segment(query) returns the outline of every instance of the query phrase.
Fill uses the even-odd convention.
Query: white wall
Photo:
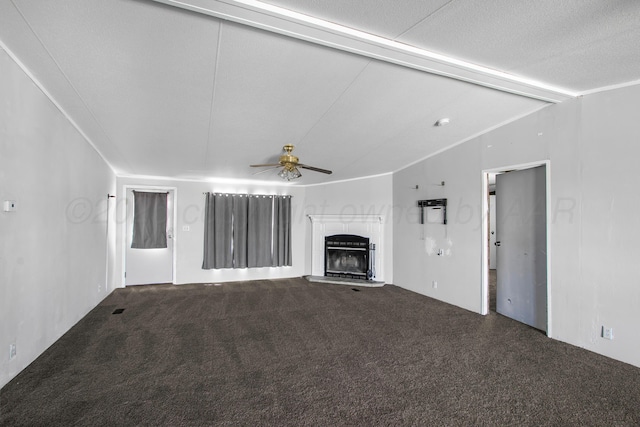
[[[104,298],[112,288],[106,276],[106,195],[115,191],[115,177],[104,161],[4,50],[0,50],[0,201],[13,200],[17,201],[17,212],[0,212],[0,388],[31,362]],[[9,360],[9,345],[16,343],[17,354],[15,359]]]
[[[176,188],[177,225],[175,229],[174,245],[176,253],[176,284],[197,283],[205,283],[297,277],[305,275],[305,222],[303,214],[303,207],[305,190],[300,187],[279,185],[279,181],[273,184],[255,184],[202,182],[135,178],[117,178],[118,194],[117,270],[118,286],[123,284],[123,269],[124,231],[122,226],[124,222],[124,186],[155,186]],[[209,191],[227,193],[292,195],[292,267],[279,267],[236,269],[218,269],[202,270],[204,235],[204,193]],[[189,226],[189,231],[183,231],[184,225]]]
[[[380,176],[306,187],[306,198],[304,206],[304,215],[343,215],[347,217],[354,215],[379,215],[384,217],[384,258],[383,262],[384,274],[383,280],[387,283],[393,283],[394,274],[393,265],[393,222],[394,218],[392,190],[393,179],[391,174]],[[306,218],[306,246],[307,250],[306,269],[306,275],[311,273],[311,221]]]
[[[480,151],[477,144],[465,144],[449,150],[435,157],[394,174],[393,191],[396,216],[394,223],[394,284],[447,302],[474,311],[480,311],[480,284],[481,261],[480,242],[481,176],[478,164]],[[447,224],[428,223],[420,224],[417,200],[447,198]],[[435,280],[438,288],[432,287]],[[441,249],[443,255],[437,255]]]
[[[392,247],[392,175],[376,177],[329,184],[308,186],[282,185],[277,181],[272,184],[264,183],[230,183],[202,182],[126,177],[117,178],[118,196],[117,268],[118,286],[123,284],[123,258],[124,186],[176,187],[177,224],[175,230],[176,262],[176,284],[218,282],[297,277],[311,273],[310,254],[310,240],[311,226],[308,214],[377,214],[385,217],[385,251],[387,255],[384,264],[385,279],[389,284],[393,278]],[[292,194],[292,267],[202,270],[204,223],[204,195],[206,191],[219,192],[259,194]],[[182,231],[185,225],[189,225],[189,231]]]
[[[412,215],[397,216],[394,231],[394,272],[395,284],[477,312],[481,312],[481,251],[483,243],[481,229],[482,171],[543,160],[550,160],[551,219],[549,217],[551,262],[550,289],[551,337],[636,365],[640,367],[640,334],[636,331],[640,320],[640,269],[639,265],[640,209],[637,186],[640,181],[640,170],[636,164],[639,153],[640,125],[637,114],[640,109],[640,85],[582,97],[546,108],[396,173],[393,180],[394,202],[397,210],[409,210],[419,198],[448,197],[450,220],[446,230],[431,228],[421,235],[421,227]],[[452,251],[442,258],[429,252],[424,236]],[[602,324],[614,329],[614,341],[606,340],[600,337]],[[443,180],[447,183],[443,188],[432,185]],[[437,290],[430,286],[433,280],[439,281]],[[417,184],[421,185],[419,190],[411,190]]]

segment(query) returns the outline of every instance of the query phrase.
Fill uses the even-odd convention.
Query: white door
[[[128,188],[126,195],[127,199],[125,267],[125,286],[134,285],[152,284],[173,283],[173,252],[174,248],[173,239],[174,215],[174,190],[156,190]],[[134,199],[133,190],[143,192],[167,192],[167,248],[155,249],[141,249],[131,248],[131,244],[133,233]]]
[[[547,331],[547,283],[546,200],[546,176],[545,165],[535,168],[505,173],[497,176],[496,181],[497,296],[497,312],[538,329]]]

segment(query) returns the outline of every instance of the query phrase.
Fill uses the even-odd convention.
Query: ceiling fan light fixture
[[[285,165],[281,171],[278,174],[281,178],[290,181],[294,179],[296,179],[302,176],[302,175],[296,167],[292,165]]]
[[[299,163],[299,158],[293,155],[292,152],[295,146],[288,144],[283,147],[284,152],[286,153],[280,156],[278,163],[262,164],[254,164],[249,167],[265,167],[270,168],[256,173],[260,173],[282,167],[279,173],[278,171],[278,176],[285,180],[290,181],[298,178],[302,176],[301,172],[299,171],[298,167],[316,172],[327,174],[332,174],[332,171],[301,163]]]

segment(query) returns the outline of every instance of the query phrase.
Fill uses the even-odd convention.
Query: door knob
[[[501,246],[501,242],[499,241],[497,241],[493,244],[496,246]]]

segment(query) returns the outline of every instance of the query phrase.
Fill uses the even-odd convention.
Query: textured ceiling
[[[640,79],[640,29],[640,1],[539,1],[484,1],[351,1],[281,0],[268,3],[313,17],[486,67],[481,73],[464,65],[427,71],[421,53],[406,55],[401,44],[379,54],[378,45],[364,44],[359,35],[344,37],[280,15],[282,11],[254,13],[265,4],[252,1],[192,0],[190,10],[153,1],[131,0],[57,0],[41,1],[15,0],[0,3],[0,41],[119,174],[199,179],[219,178],[279,180],[274,171],[254,176],[249,164],[276,161],[283,144],[294,144],[302,162],[335,171],[331,176],[304,170],[301,185],[387,173],[547,105],[547,96],[516,82],[513,89],[507,75],[504,89],[496,90],[491,68],[579,93]],[[452,118],[449,127],[433,127],[434,122],[443,116]],[[552,91],[548,98],[567,98]],[[200,13],[211,6],[215,13]]]

